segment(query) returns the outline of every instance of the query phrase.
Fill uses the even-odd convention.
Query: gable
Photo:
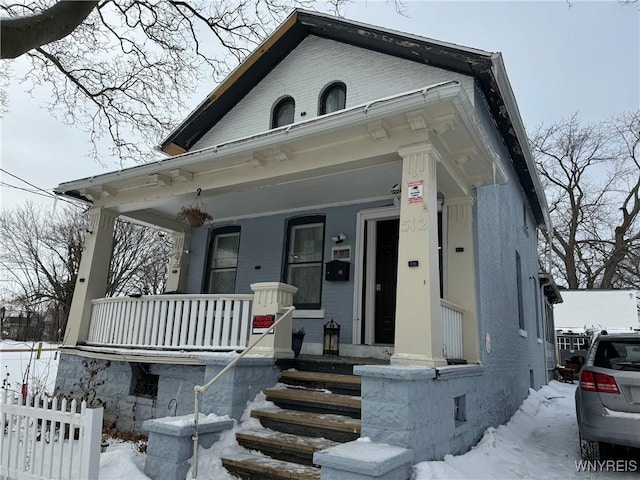
[[[458,73],[392,56],[387,54],[316,36],[309,35],[270,72],[194,145],[193,150],[216,145],[238,138],[250,136],[270,129],[271,115],[274,104],[283,97],[290,96],[295,100],[295,121],[308,120],[318,115],[320,95],[327,86],[336,81],[346,84],[346,108],[366,104],[372,101],[441,82],[455,80],[461,83],[469,98],[473,99],[474,82],[471,77]]]

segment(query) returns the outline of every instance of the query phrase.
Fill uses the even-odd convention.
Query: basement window
[[[461,395],[463,396],[454,397],[454,419],[456,427],[461,425],[467,421],[466,408],[466,395]]]
[[[130,364],[132,371],[131,394],[140,397],[157,398],[158,391],[159,375],[153,374],[150,371],[150,365],[145,363],[132,363]]]

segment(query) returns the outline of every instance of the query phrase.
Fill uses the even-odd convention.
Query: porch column
[[[186,272],[186,268],[188,261],[188,254],[185,249],[189,242],[189,237],[187,233],[183,232],[172,232],[173,240],[173,249],[168,262],[167,275],[167,279],[165,288],[165,292],[178,292],[183,290]]]
[[[473,205],[474,201],[472,197],[459,197],[445,200],[447,216],[448,239],[447,254],[448,275],[447,300],[463,308],[464,312],[463,317],[462,334],[464,358],[471,363],[479,362],[479,347],[476,274],[475,267],[475,256],[473,236]]]
[[[257,316],[273,315],[276,321],[281,311],[293,305],[293,297],[299,288],[279,282],[264,282],[251,284],[254,295],[252,310],[253,320]],[[275,328],[275,332],[266,336],[252,351],[254,354],[270,356],[277,358],[293,358],[294,356],[291,346],[292,336],[292,319],[290,316]],[[250,345],[261,335],[261,331],[257,330],[251,332]]]
[[[114,226],[116,217],[114,213],[102,208],[92,208],[87,213],[89,224],[87,233],[85,237],[84,250],[81,259],[67,326],[63,344],[67,346],[75,346],[79,342],[87,339],[90,324],[93,299],[105,297],[110,259],[112,250]]]
[[[392,363],[433,366],[447,365],[443,355],[442,322],[440,304],[437,217],[438,213],[437,196],[436,165],[440,160],[440,155],[431,143],[421,143],[401,148],[397,151],[403,160],[402,188],[398,258],[398,268],[395,337],[395,352],[391,359]]]

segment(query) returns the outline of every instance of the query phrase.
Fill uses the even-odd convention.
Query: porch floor
[[[287,359],[277,359],[276,364],[282,370],[286,370],[291,369],[351,375],[353,372],[353,367],[357,365],[390,365],[390,360],[368,357],[330,356],[300,354],[297,358]]]

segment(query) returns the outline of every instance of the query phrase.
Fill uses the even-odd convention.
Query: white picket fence
[[[34,479],[42,480],[57,479],[72,480],[99,479],[99,466],[101,446],[101,433],[103,412],[102,408],[93,409],[87,408],[84,400],[80,405],[80,412],[77,412],[78,403],[74,400],[68,403],[66,399],[50,399],[38,396],[24,398],[20,395],[3,390],[0,405],[0,415],[4,431],[0,437],[0,480],[10,480]]]
[[[217,347],[226,349],[246,347],[250,334],[250,318],[253,295],[175,295],[143,296],[139,298],[125,297],[116,297],[99,299],[92,301],[92,317],[87,343],[103,346],[123,346],[141,348],[174,348],[213,349]]]

